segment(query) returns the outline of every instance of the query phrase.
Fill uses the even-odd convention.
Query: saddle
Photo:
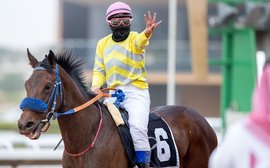
[[[167,167],[174,168],[179,168],[180,163],[177,149],[172,132],[166,122],[159,116],[151,112],[149,116],[148,133],[149,141],[151,148],[151,156],[150,167],[169,168]],[[111,114],[116,124],[128,158],[129,163],[129,167],[132,168],[136,166],[135,162],[133,142],[131,136],[129,129],[128,118],[128,113],[123,107],[119,106],[116,108],[120,111],[116,114],[117,112],[107,105],[109,110],[114,111]]]

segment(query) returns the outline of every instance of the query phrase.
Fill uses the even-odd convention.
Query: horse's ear
[[[56,64],[56,58],[53,52],[50,50],[48,56],[47,57],[49,64],[53,66],[54,68]]]
[[[38,65],[38,61],[30,52],[28,48],[27,47],[27,52],[28,58],[30,62],[29,64],[34,68]]]

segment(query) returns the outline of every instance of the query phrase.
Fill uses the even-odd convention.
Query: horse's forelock
[[[40,65],[40,67],[42,67],[48,71],[53,72],[55,68],[52,66],[48,64],[41,62]]]

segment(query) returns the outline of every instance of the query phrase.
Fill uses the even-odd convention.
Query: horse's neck
[[[85,148],[85,144],[89,143],[89,138],[91,141],[95,135],[96,130],[98,126],[100,117],[98,112],[98,108],[94,105],[92,105],[74,114],[69,115],[58,118],[58,121],[62,136],[66,147],[69,152],[74,153],[78,153],[81,149]],[[63,88],[63,102],[62,106],[60,110],[63,112],[74,108],[88,101],[88,99],[84,97],[80,90],[70,76],[65,73],[61,72],[61,77]]]

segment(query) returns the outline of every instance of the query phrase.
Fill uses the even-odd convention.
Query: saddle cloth
[[[178,168],[180,167],[180,163],[178,155],[178,152],[173,135],[167,123],[159,116],[153,113],[150,113],[149,118],[148,133],[149,141],[151,148],[151,158],[150,167],[167,168]],[[134,154],[134,149],[132,140],[129,129],[127,112],[123,108],[119,108],[122,117],[125,123],[124,125],[119,125],[118,128],[123,143],[128,157],[129,163],[129,167],[135,167]]]

